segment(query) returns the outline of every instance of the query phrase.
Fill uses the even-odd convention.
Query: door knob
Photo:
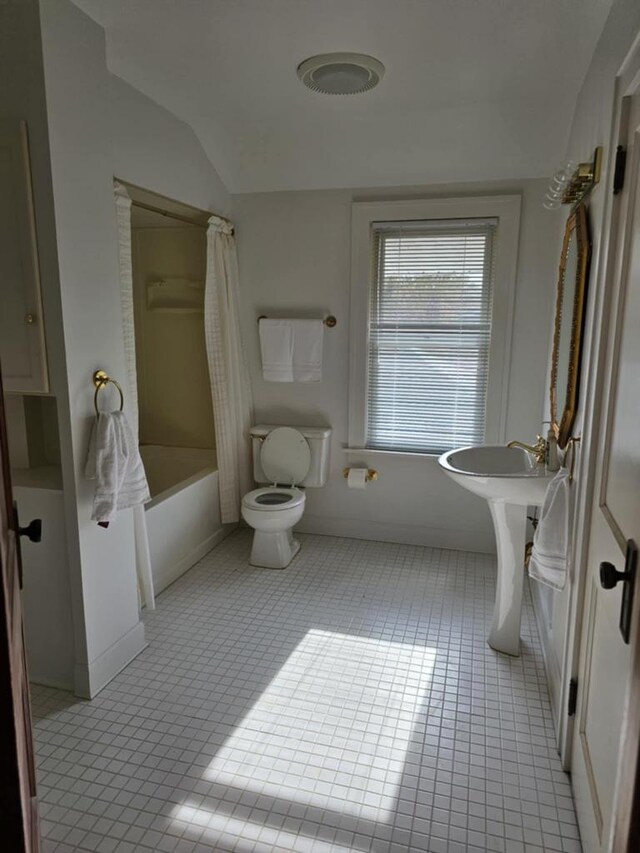
[[[601,587],[605,589],[614,589],[618,582],[630,581],[630,573],[626,571],[622,572],[618,571],[612,563],[605,561],[600,564],[599,574]]]
[[[600,565],[599,571],[601,587],[607,590],[612,589],[620,582],[624,584],[622,596],[619,627],[624,641],[628,645],[630,638],[630,634],[633,598],[638,560],[638,549],[636,543],[630,538],[627,542],[625,561],[625,570],[620,573],[611,562],[603,561]]]
[[[42,534],[42,519],[34,519],[25,527],[18,527],[18,536],[25,536],[32,542],[37,543],[41,542]]]
[[[19,522],[17,504],[14,500],[13,508],[14,512],[14,529],[17,535],[16,540],[17,563],[19,588],[23,589],[23,572],[22,557],[20,543],[20,537],[25,536],[31,541],[38,543],[41,541],[42,533],[42,519],[34,519],[25,527],[20,527]]]

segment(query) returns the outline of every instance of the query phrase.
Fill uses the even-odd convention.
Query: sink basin
[[[542,505],[547,486],[554,475],[545,472],[544,465],[537,465],[530,454],[521,448],[498,445],[485,445],[456,449],[442,455],[439,459],[439,463],[450,477],[468,490],[488,500],[500,500],[522,506]]]
[[[520,652],[520,628],[526,534],[526,507],[542,505],[547,487],[555,474],[546,471],[544,465],[538,465],[530,454],[521,448],[498,445],[482,445],[451,450],[439,457],[439,463],[448,476],[467,490],[488,500],[496,537],[498,564],[496,596],[492,623],[488,638],[489,645],[498,651],[517,656]]]

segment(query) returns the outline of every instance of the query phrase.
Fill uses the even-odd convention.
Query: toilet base
[[[282,569],[287,567],[300,549],[300,543],[294,539],[292,529],[283,531],[267,532],[255,530],[249,563],[253,566],[274,569]]]

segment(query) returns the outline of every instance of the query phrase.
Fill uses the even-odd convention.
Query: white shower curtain
[[[128,393],[126,397],[126,412],[134,436],[139,440],[139,424],[133,292],[132,257],[131,208],[131,199],[122,183],[115,182],[114,189],[117,216],[120,288],[123,332],[128,385]],[[149,610],[155,609],[155,600],[145,513],[143,504],[133,507],[137,578],[141,605],[146,606]]]
[[[239,284],[236,247],[232,224],[216,216],[211,216],[207,236],[207,266],[205,290],[205,334],[213,408],[219,476],[221,519],[223,523],[238,522],[240,515],[241,497],[252,488],[249,432],[252,421],[252,406],[249,379],[241,342],[239,320]]]

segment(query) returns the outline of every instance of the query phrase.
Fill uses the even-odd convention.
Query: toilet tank
[[[331,427],[317,427],[291,426],[301,433],[309,444],[311,456],[309,471],[305,478],[299,485],[306,487],[321,487],[325,485],[328,477],[329,468]],[[270,425],[260,424],[251,428],[254,480],[258,483],[269,483],[260,464],[260,454],[261,442],[271,431],[279,426],[290,426],[286,424]]]

